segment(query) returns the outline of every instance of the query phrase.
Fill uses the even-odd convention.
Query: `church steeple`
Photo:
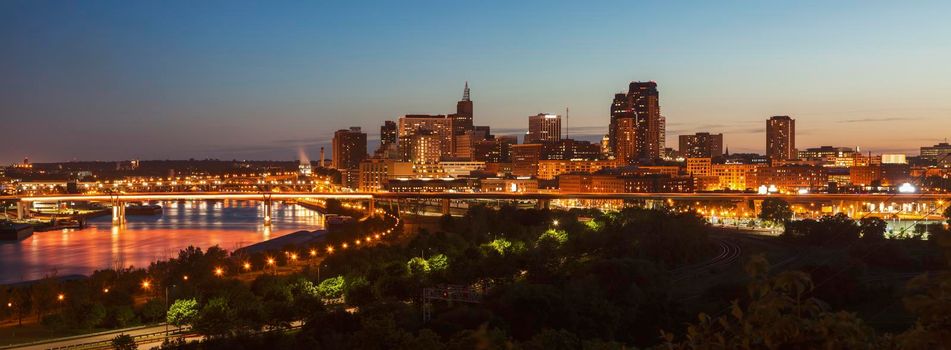
[[[462,99],[462,101],[470,101],[470,90],[468,86],[468,82],[466,80],[465,84],[464,93]]]

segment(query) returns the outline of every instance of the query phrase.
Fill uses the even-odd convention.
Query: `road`
[[[164,324],[159,325],[130,328],[91,334],[75,336],[50,340],[34,343],[0,348],[1,349],[33,350],[50,349],[62,349],[77,348],[81,347],[85,349],[94,348],[98,348],[94,346],[86,347],[82,345],[102,342],[107,343],[119,335],[126,334],[144,339],[157,336],[159,337],[163,336],[166,328]],[[175,330],[173,326],[170,330]],[[160,345],[161,340],[157,341]]]

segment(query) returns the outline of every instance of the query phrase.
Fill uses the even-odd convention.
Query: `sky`
[[[314,160],[336,130],[359,125],[375,140],[382,122],[408,114],[451,114],[467,80],[471,88],[476,125],[490,125],[496,134],[522,134],[527,127],[527,116],[543,112],[563,114],[570,107],[569,134],[594,141],[606,132],[613,93],[624,91],[630,81],[657,80],[662,114],[667,118],[667,146],[676,148],[677,135],[702,131],[722,133],[730,152],[765,152],[765,120],[772,115],[789,115],[797,120],[797,147],[860,146],[863,151],[917,153],[918,147],[941,142],[951,133],[951,1],[464,1],[279,1],[73,1],[9,0],[0,2],[0,161],[5,165],[28,157],[33,161],[217,158],[221,159],[294,160],[302,152]]]

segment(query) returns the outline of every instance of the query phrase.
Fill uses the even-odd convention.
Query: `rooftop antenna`
[[[468,86],[468,82],[466,80],[465,84],[464,93],[462,99],[462,101],[470,101],[470,90]]]

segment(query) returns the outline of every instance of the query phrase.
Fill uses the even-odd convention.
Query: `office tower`
[[[666,147],[666,117],[662,115],[659,118],[659,129],[658,133],[659,135],[658,148],[660,151],[660,156],[664,156],[665,151]]]
[[[541,158],[542,148],[542,144],[520,144],[511,146],[512,169],[512,174],[516,176],[526,177],[538,175],[538,163]]]
[[[381,127],[380,136],[381,148],[385,148],[385,145],[392,144],[396,144],[398,136],[397,124],[393,121],[387,120]]]
[[[627,165],[635,163],[638,159],[638,137],[637,122],[636,118],[630,117],[621,117],[614,120],[615,128],[615,147],[613,152],[620,165]]]
[[[920,158],[924,160],[936,161],[941,160],[948,160],[948,158],[951,158],[951,144],[946,142],[942,142],[932,146],[920,147]]]
[[[332,142],[332,167],[339,170],[352,169],[358,169],[360,162],[367,157],[367,134],[362,132],[360,127],[352,127],[349,129],[344,129],[336,131]]]
[[[482,161],[488,163],[506,163],[511,162],[511,146],[517,144],[517,136],[497,136],[482,141],[478,141],[473,144],[472,161]]]
[[[417,164],[438,164],[443,155],[443,139],[441,135],[431,130],[422,129],[408,136],[400,137],[400,145],[401,159]]]
[[[634,118],[637,130],[635,152],[635,159],[650,161],[660,157],[660,153],[663,147],[664,138],[661,134],[666,124],[660,115],[659,96],[656,82],[631,82],[627,94],[615,94],[611,109],[611,119],[609,134],[612,151],[617,158],[619,136],[618,131],[619,126],[618,120],[622,118]]]
[[[561,139],[561,116],[552,114],[541,113],[537,115],[529,116],[529,129],[524,141],[524,143],[537,143],[557,141]]]
[[[787,116],[773,116],[767,120],[766,147],[766,156],[771,160],[783,160],[796,159],[798,156],[795,143],[795,120]]]
[[[714,158],[723,155],[723,134],[712,134],[705,132],[701,132],[693,135],[679,135],[679,151],[682,156],[686,158]]]
[[[453,132],[454,118],[444,115],[406,115],[399,119],[398,132],[399,153],[405,156],[410,155],[413,145],[408,144],[404,145],[404,140],[410,141],[413,136],[420,133],[424,133],[428,136],[433,135],[437,138],[440,144],[441,155],[444,157],[451,157],[454,150],[454,142],[455,138]],[[407,157],[403,161],[410,161]]]
[[[454,131],[454,135],[461,135],[468,131],[473,130],[473,103],[470,98],[470,90],[466,81],[462,99],[457,102],[456,113],[451,115],[451,118],[454,119],[453,125]]]

